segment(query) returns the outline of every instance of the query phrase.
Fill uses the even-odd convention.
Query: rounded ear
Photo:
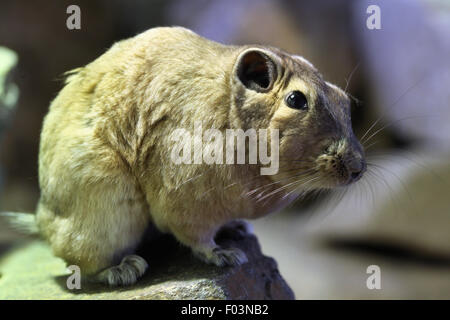
[[[259,92],[266,92],[271,89],[276,79],[277,73],[277,67],[275,62],[265,53],[261,50],[257,49],[250,49],[240,54],[238,60],[236,72],[237,77],[246,88]]]

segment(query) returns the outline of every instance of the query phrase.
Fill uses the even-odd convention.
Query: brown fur
[[[290,202],[289,192],[320,187],[332,187],[345,182],[349,178],[338,174],[331,163],[333,156],[322,151],[334,143],[341,154],[362,156],[362,151],[351,130],[348,99],[343,91],[325,82],[317,71],[307,63],[278,49],[255,46],[225,46],[205,39],[184,28],[155,28],[130,39],[119,42],[99,58],[69,75],[65,86],[53,102],[45,119],[41,138],[39,168],[41,195],[37,213],[38,226],[45,238],[50,242],[55,254],[70,263],[78,265],[84,274],[93,275],[115,265],[136,247],[148,225],[152,223],[161,231],[171,233],[205,260],[224,265],[223,255],[236,264],[246,261],[240,252],[222,252],[218,258],[214,235],[221,226],[236,218],[252,219],[280,208]],[[200,119],[204,128],[243,128],[278,128],[280,132],[280,172],[273,176],[259,176],[259,165],[176,165],[170,161],[171,146],[170,135],[176,128],[190,128]],[[244,87],[236,75],[237,62],[247,50],[260,50],[275,62],[276,74],[271,89],[266,92],[257,92]],[[320,179],[304,186],[297,185],[275,192],[283,183],[276,182],[293,176],[293,169],[299,171],[321,168]],[[311,110],[303,112],[286,107],[284,96],[292,90],[301,90],[308,98]],[[262,195],[252,193],[256,188],[262,188]],[[104,280],[112,284],[121,284],[119,280]],[[265,201],[257,201],[266,195]]]

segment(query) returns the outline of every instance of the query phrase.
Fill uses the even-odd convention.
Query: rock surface
[[[45,243],[38,241],[27,242],[11,252],[0,261],[0,299],[136,299],[140,300],[153,299],[294,299],[294,294],[280,275],[275,260],[263,255],[256,237],[252,235],[247,235],[240,239],[224,239],[220,243],[225,246],[236,246],[245,251],[250,261],[239,267],[232,267],[220,268],[208,265],[194,258],[190,251],[176,243],[171,237],[165,236],[158,240],[158,248],[145,248],[139,252],[149,263],[149,271],[135,286],[122,288],[110,288],[96,284],[83,284],[80,290],[69,290],[66,285],[68,277],[71,273],[67,270],[63,261],[52,256],[50,249]]]

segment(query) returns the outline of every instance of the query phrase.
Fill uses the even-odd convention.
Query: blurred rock
[[[8,126],[10,118],[19,96],[19,89],[12,81],[12,74],[17,64],[18,60],[17,54],[13,51],[5,47],[0,46],[0,146],[2,144],[2,136],[4,129]],[[4,181],[4,172],[0,162],[0,193],[1,195]],[[0,154],[3,149],[0,147]],[[0,231],[1,233],[1,226]],[[1,248],[0,253],[1,255]]]
[[[67,289],[66,284],[68,273],[62,260],[53,257],[47,245],[41,242],[33,242],[17,249],[4,258],[0,264],[0,299],[136,299],[140,300],[155,299],[294,299],[294,295],[289,287],[279,274],[276,262],[272,259],[262,255],[256,236],[250,235],[238,241],[227,239],[220,242],[226,246],[235,246],[241,248],[248,256],[250,262],[238,267],[219,268],[205,264],[193,257],[189,250],[179,245],[170,237],[163,237],[151,246],[158,244],[157,248],[143,248],[140,253],[149,262],[150,268],[146,275],[134,286],[127,288],[110,288],[96,284],[82,284],[82,289],[71,291]]]
[[[0,161],[4,169],[5,187],[0,194],[0,210],[25,211],[33,211],[39,197],[37,171],[39,139],[43,119],[51,102],[63,86],[64,72],[83,66],[97,58],[117,41],[132,36],[151,27],[165,24],[164,11],[166,0],[138,0],[133,2],[104,0],[94,1],[80,0],[75,3],[81,8],[81,30],[69,30],[66,25],[66,19],[70,16],[66,12],[68,6],[73,5],[73,1],[65,0],[50,2],[43,4],[10,0],[1,0],[0,5],[0,35],[1,43],[16,52],[20,61],[14,75],[14,81],[20,89],[21,95],[7,129],[3,131],[3,139],[0,145]],[[9,201],[11,189],[17,190],[24,189],[19,206]]]
[[[345,86],[345,79],[357,64],[352,54],[351,39],[348,35],[350,28],[348,16],[350,2],[345,0],[288,1],[262,0],[194,0],[188,1],[176,0],[167,8],[169,23],[179,24],[188,27],[203,36],[216,41],[228,44],[262,44],[278,47],[292,53],[303,56],[314,64],[324,75],[326,79],[341,86]],[[330,60],[330,52],[334,53]]]
[[[2,133],[4,126],[6,126],[7,117],[8,117],[17,101],[19,93],[19,89],[11,80],[11,74],[17,64],[18,58],[15,52],[8,49],[0,46],[0,134]]]
[[[413,139],[420,143],[422,147],[430,150],[448,152],[450,148],[450,79],[450,39],[449,35],[450,23],[450,2],[431,0],[424,1],[412,0],[364,0],[354,2],[353,11],[353,26],[362,59],[362,67],[372,86],[373,105],[377,108],[378,114],[382,116],[382,123],[394,123],[389,127],[404,137]],[[366,20],[369,16],[366,12],[367,6],[377,4],[381,9],[381,30],[369,30],[366,26]]]

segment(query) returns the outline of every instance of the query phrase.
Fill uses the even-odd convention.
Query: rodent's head
[[[325,81],[313,65],[301,57],[287,54],[275,48],[255,47],[248,47],[239,54],[233,67],[232,88],[232,109],[231,119],[244,130],[249,129],[275,128],[279,130],[279,171],[271,179],[296,190],[322,188],[331,188],[352,183],[360,179],[366,168],[364,150],[352,131],[350,112],[350,100],[343,90]]]

